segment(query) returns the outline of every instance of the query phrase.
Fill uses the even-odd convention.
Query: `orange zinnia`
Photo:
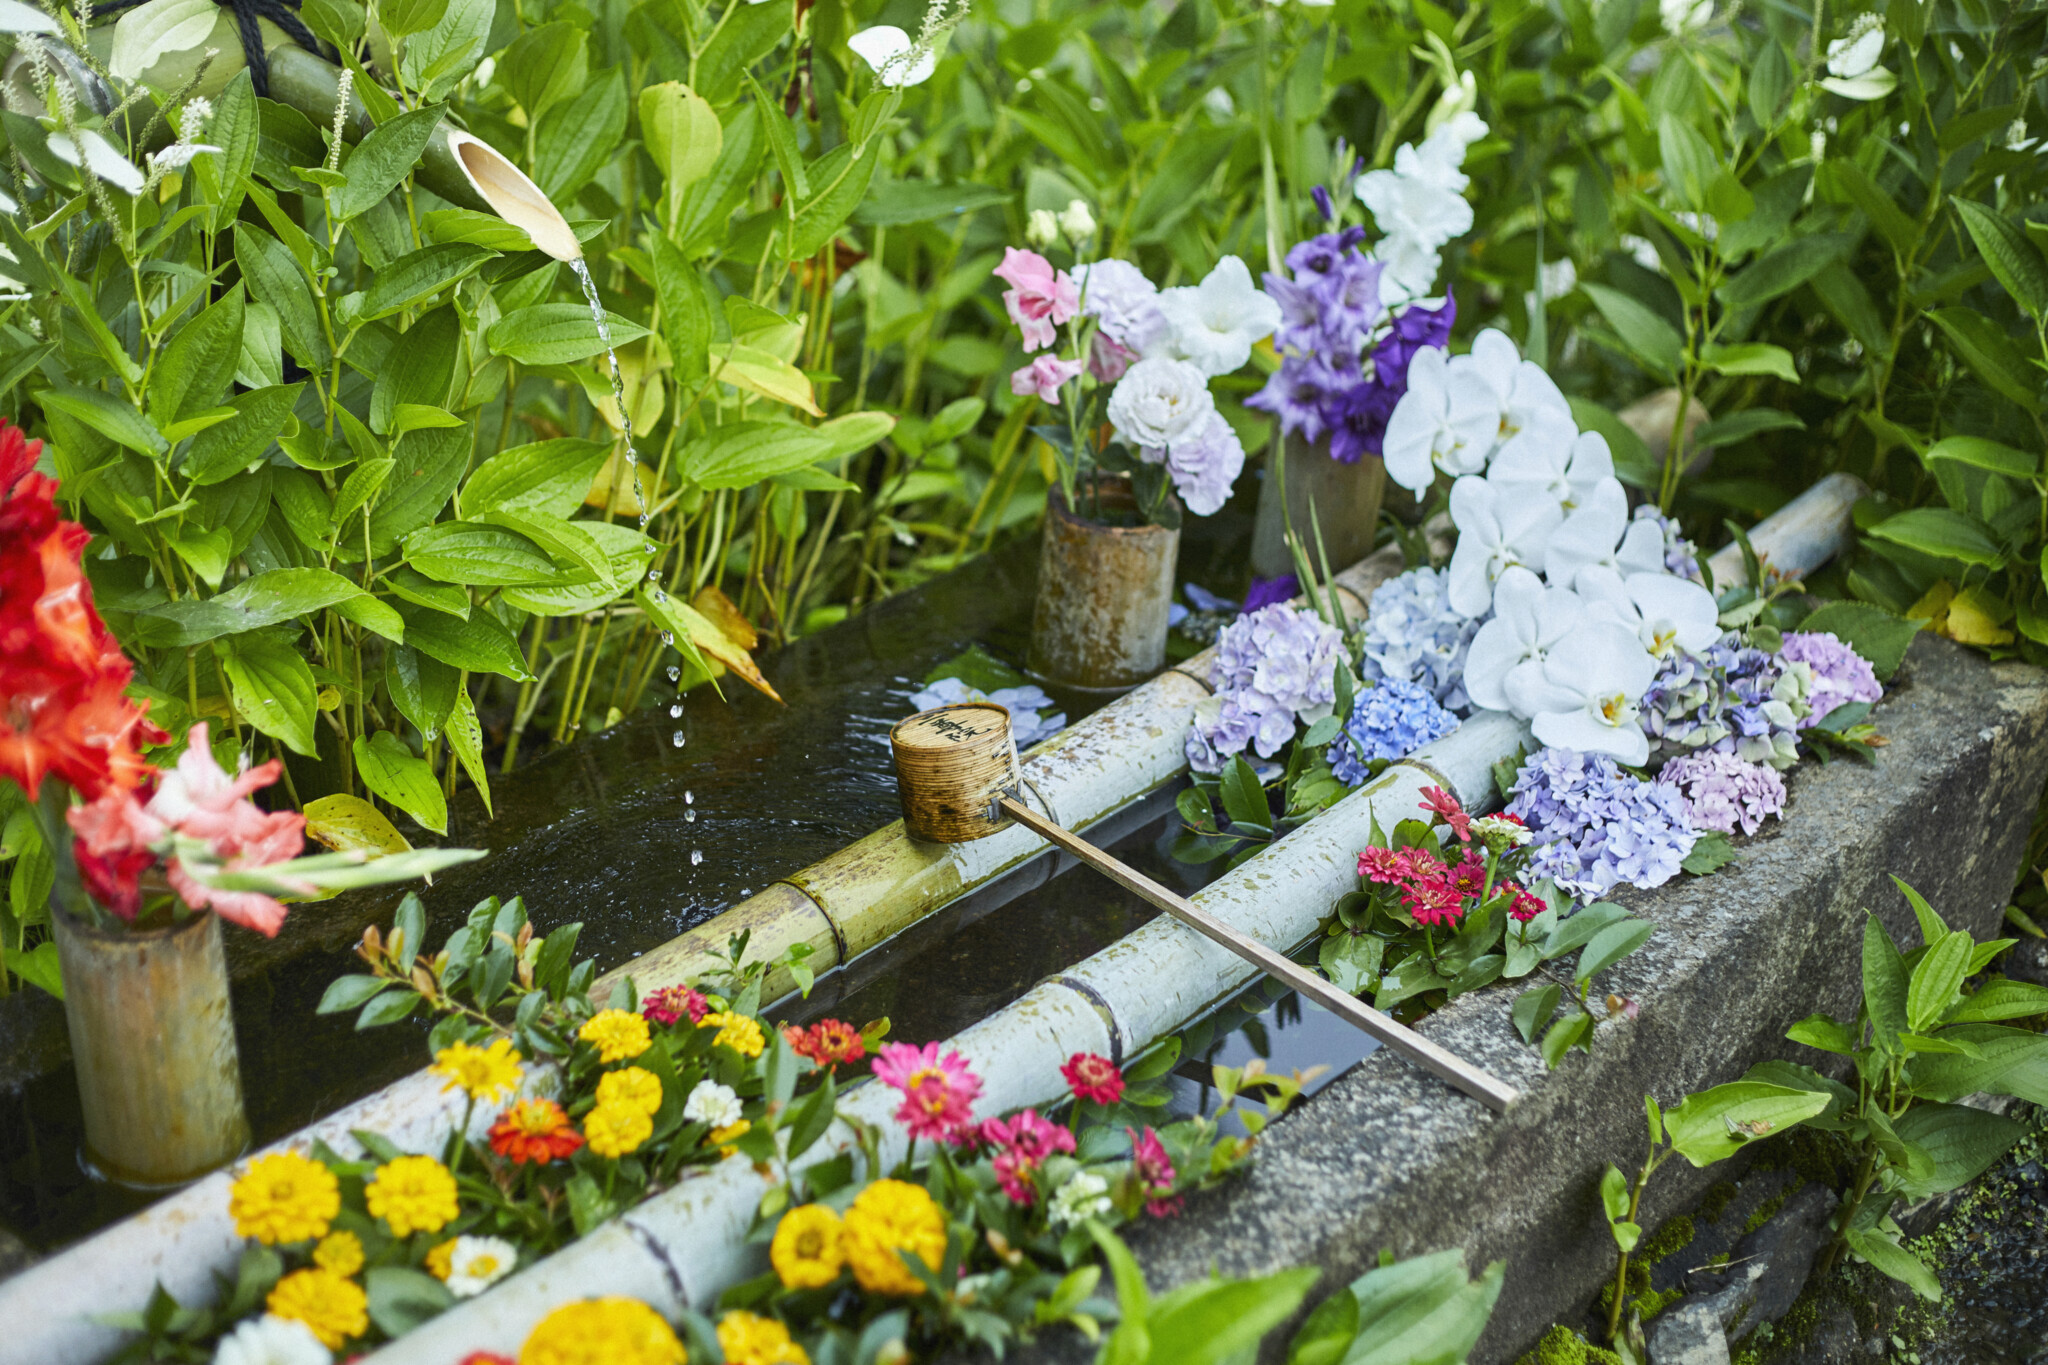
[[[520,1164],[544,1164],[570,1156],[583,1145],[585,1140],[574,1128],[563,1108],[552,1099],[528,1099],[514,1103],[489,1130],[489,1143],[494,1153]]]

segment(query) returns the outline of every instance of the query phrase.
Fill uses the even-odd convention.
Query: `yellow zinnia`
[[[404,1156],[380,1166],[365,1188],[365,1204],[371,1216],[381,1218],[396,1237],[405,1238],[418,1231],[437,1232],[458,1216],[457,1186],[453,1176],[441,1162],[429,1156]]]
[[[751,1121],[741,1118],[732,1124],[710,1131],[706,1136],[706,1141],[714,1146],[725,1146],[751,1130]],[[731,1155],[729,1150],[724,1154]]]
[[[909,1269],[897,1252],[907,1252],[919,1258],[931,1271],[938,1271],[946,1251],[947,1231],[944,1213],[923,1187],[887,1178],[870,1184],[854,1201],[845,1215],[845,1254],[861,1287],[871,1293],[907,1296],[924,1294],[926,1286]]]
[[[744,1057],[752,1058],[760,1056],[765,1046],[765,1038],[759,1021],[750,1016],[733,1012],[708,1013],[698,1024],[699,1028],[718,1028],[713,1043],[727,1046]]]
[[[601,1063],[608,1064],[637,1057],[651,1046],[649,1027],[644,1017],[639,1014],[616,1009],[607,1009],[596,1014],[579,1029],[577,1037],[597,1048]]]
[[[488,1102],[516,1091],[521,1078],[521,1054],[514,1050],[509,1039],[500,1036],[483,1049],[460,1041],[436,1053],[431,1072],[449,1078],[442,1091],[460,1088],[473,1099]]]
[[[556,1309],[538,1323],[521,1348],[517,1365],[687,1365],[687,1353],[666,1321],[653,1309],[639,1300],[619,1296],[574,1302]]]
[[[795,1289],[819,1288],[837,1279],[845,1263],[844,1227],[838,1214],[828,1206],[814,1203],[792,1208],[779,1222],[771,1244],[771,1262],[784,1287]]]
[[[620,1104],[600,1105],[584,1119],[584,1135],[590,1150],[599,1156],[614,1159],[632,1153],[651,1136],[653,1128],[651,1115],[643,1109]]]
[[[326,1236],[314,1248],[312,1258],[315,1265],[343,1276],[352,1276],[363,1267],[365,1258],[363,1245],[355,1233],[338,1230]]]
[[[628,1067],[621,1070],[607,1073],[599,1080],[596,1093],[597,1104],[601,1107],[614,1105],[639,1109],[651,1115],[660,1109],[663,1099],[662,1084],[653,1073],[638,1067]]]
[[[330,1350],[339,1350],[347,1340],[368,1331],[367,1300],[364,1290],[350,1280],[330,1270],[314,1268],[295,1271],[281,1278],[265,1300],[269,1314],[303,1323]]]
[[[717,1323],[716,1334],[727,1365],[810,1365],[810,1359],[801,1345],[793,1341],[786,1326],[778,1319],[760,1316],[743,1310],[732,1310],[723,1315]]]
[[[453,1257],[459,1239],[450,1239],[438,1244],[428,1251],[423,1260],[424,1268],[437,1279],[445,1282],[452,1272]]]
[[[341,1206],[337,1178],[323,1164],[291,1151],[256,1157],[230,1191],[229,1209],[238,1235],[269,1245],[306,1241],[325,1236]]]

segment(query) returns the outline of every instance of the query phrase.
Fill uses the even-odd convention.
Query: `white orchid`
[[[1246,265],[1237,255],[1224,256],[1199,285],[1167,289],[1159,294],[1158,304],[1170,327],[1163,353],[1192,364],[1208,377],[1232,373],[1248,363],[1253,345],[1279,327],[1282,315],[1280,305],[1257,288]]]
[[[1465,688],[1475,705],[1492,710],[1512,711],[1526,719],[1531,714],[1516,700],[1540,682],[1542,666],[1550,650],[1571,633],[1585,612],[1579,596],[1565,588],[1546,586],[1531,570],[1513,565],[1503,572],[1493,591],[1493,617],[1480,627],[1469,648],[1464,673]]]
[[[1494,458],[1486,477],[1512,497],[1544,497],[1559,502],[1569,513],[1589,499],[1598,487],[1614,479],[1611,451],[1604,437],[1596,432],[1583,432],[1562,442],[1555,438],[1547,427],[1523,432]]]
[[[1497,329],[1487,328],[1476,336],[1470,353],[1449,362],[1453,370],[1468,370],[1480,377],[1496,395],[1499,411],[1498,446],[1504,446],[1526,430],[1545,429],[1569,442],[1577,430],[1568,402],[1549,375],[1536,363],[1523,359],[1513,341]]]
[[[919,47],[903,29],[890,25],[876,25],[857,32],[847,38],[847,46],[874,69],[878,82],[885,86],[896,88],[918,85],[929,79],[936,69],[936,52],[930,47]]]
[[[1500,413],[1494,392],[1481,375],[1470,368],[1453,369],[1442,348],[1423,348],[1414,354],[1407,374],[1408,388],[1390,416],[1382,451],[1388,474],[1397,484],[1419,494],[1431,485],[1438,467],[1457,477],[1484,471],[1498,431]]]
[[[1659,660],[1667,657],[1677,648],[1700,654],[1719,640],[1718,608],[1711,593],[1701,585],[1665,572],[1636,572],[1625,577],[1606,565],[1592,565],[1579,570],[1572,584],[1589,609],[1635,632],[1646,650]]]
[[[1609,755],[1627,765],[1640,765],[1648,759],[1649,743],[1640,723],[1639,701],[1657,673],[1658,665],[1633,632],[1613,621],[1590,613],[1546,654],[1539,681],[1523,690],[1532,705],[1540,705],[1531,725],[1537,738],[1548,746]]]
[[[1548,541],[1543,564],[1547,579],[1563,585],[1574,584],[1580,570],[1591,565],[1604,565],[1622,575],[1665,572],[1662,528],[1652,521],[1630,521],[1626,493],[1617,479],[1599,480],[1585,500],[1574,509]]]
[[[1485,480],[1467,475],[1452,485],[1449,511],[1459,534],[1447,572],[1449,605],[1466,617],[1482,618],[1492,606],[1495,582],[1512,566],[1530,567],[1543,563],[1547,545],[1565,517],[1559,504],[1546,500],[1512,501]]]

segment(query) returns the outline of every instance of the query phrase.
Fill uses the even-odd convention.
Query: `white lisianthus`
[[[1589,614],[1547,653],[1538,678],[1524,689],[1525,698],[1535,712],[1532,725],[1536,737],[1548,746],[1609,755],[1632,767],[1647,762],[1650,746],[1640,723],[1639,707],[1642,695],[1656,676],[1658,665],[1633,632],[1611,620]]]
[[[691,1122],[701,1122],[714,1129],[729,1127],[739,1121],[743,1114],[742,1103],[733,1088],[707,1080],[698,1083],[687,1098],[684,1109],[684,1118]]]
[[[1474,704],[1487,709],[1513,712],[1529,718],[1516,698],[1531,683],[1539,678],[1546,655],[1576,627],[1585,609],[1577,595],[1566,589],[1546,586],[1527,568],[1513,565],[1503,572],[1493,591],[1493,617],[1482,625],[1470,644],[1464,675],[1465,687]]]
[[[1033,209],[1028,214],[1025,234],[1028,242],[1041,250],[1047,249],[1059,240],[1060,232],[1059,220],[1051,209]]]
[[[1419,494],[1429,488],[1439,468],[1457,477],[1482,472],[1497,439],[1500,419],[1497,395],[1482,375],[1469,367],[1453,368],[1443,348],[1426,347],[1413,354],[1407,374],[1408,388],[1391,413],[1382,447],[1388,476],[1401,486]]]
[[[1617,479],[1600,480],[1588,497],[1572,511],[1549,541],[1542,561],[1546,577],[1555,584],[1574,585],[1580,570],[1591,565],[1604,565],[1625,578],[1636,573],[1665,573],[1663,531],[1654,521],[1630,521],[1626,493]]]
[[[1160,345],[1170,327],[1159,306],[1159,289],[1136,265],[1120,259],[1111,258],[1077,265],[1071,273],[1080,293],[1080,312],[1097,318],[1102,335],[1137,354],[1148,354]]]
[[[1097,227],[1088,204],[1083,200],[1076,198],[1058,216],[1058,224],[1072,242],[1078,243],[1093,237]]]
[[[1236,372],[1249,361],[1253,344],[1274,332],[1281,322],[1280,306],[1256,287],[1242,258],[1225,255],[1199,285],[1162,290],[1158,303],[1170,329],[1163,348],[1166,354],[1191,363],[1207,377]]]
[[[1547,545],[1565,517],[1559,504],[1545,500],[1512,502],[1484,479],[1468,475],[1453,483],[1449,510],[1459,534],[1447,572],[1449,605],[1466,617],[1481,618],[1492,608],[1495,584],[1511,566],[1529,568],[1543,562]]]
[[[308,1326],[302,1322],[267,1314],[244,1322],[218,1343],[212,1365],[332,1365],[333,1356]]]
[[[852,34],[846,39],[849,49],[864,59],[875,72],[877,81],[884,86],[898,88],[918,85],[929,79],[936,68],[936,53],[929,48],[920,49],[903,29],[889,25],[876,25]]]
[[[1107,417],[1118,435],[1131,447],[1165,449],[1214,409],[1214,401],[1207,387],[1207,375],[1190,362],[1156,355],[1133,364],[1113,390],[1107,404]]]
[[[480,1294],[512,1271],[517,1265],[518,1249],[502,1238],[466,1236],[457,1237],[450,1261],[446,1286],[456,1298],[468,1298]]]

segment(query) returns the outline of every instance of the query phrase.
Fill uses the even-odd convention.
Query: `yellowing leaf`
[[[714,584],[704,586],[692,599],[691,606],[708,619],[728,638],[750,653],[759,646],[758,631],[726,594]]]
[[[2006,604],[1977,587],[1973,586],[1956,595],[1948,610],[1946,635],[1959,642],[1980,647],[1990,647],[2010,644],[2015,638],[2012,631],[2003,627],[2001,617],[2010,613]]]
[[[650,618],[671,634],[685,638],[703,655],[716,661],[766,695],[781,703],[781,698],[759,671],[750,654],[708,618],[690,605],[665,596],[657,602],[642,591],[635,591],[635,601]]]
[[[586,506],[606,510],[615,515],[638,515],[642,509],[631,476],[624,473],[625,465],[622,452],[614,452],[605,462],[594,479],[584,500]],[[660,490],[654,469],[642,462],[638,466],[640,491],[650,506],[659,499]]]
[[[385,815],[368,802],[350,795],[336,794],[314,800],[303,808],[306,835],[333,852],[363,851],[380,856],[408,851],[412,847]]]
[[[1908,618],[1926,620],[1925,629],[1938,635],[1947,635],[1947,618],[1950,606],[1956,595],[1955,588],[1945,579],[1937,580],[1906,614]]]
[[[815,403],[810,379],[788,362],[755,347],[735,343],[725,348],[713,348],[709,363],[714,377],[737,388],[786,404],[814,416],[824,416]]]

